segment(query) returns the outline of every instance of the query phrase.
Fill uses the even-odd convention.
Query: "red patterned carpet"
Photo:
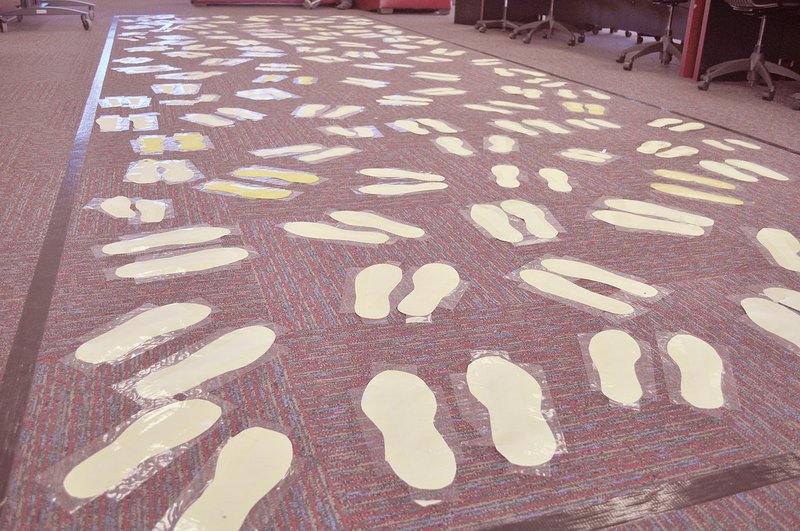
[[[767,299],[764,288],[800,289],[790,242],[781,241],[778,259],[754,238],[757,231],[774,227],[800,237],[798,157],[776,147],[708,125],[679,129],[692,120],[505,61],[360,16],[326,12],[259,16],[117,17],[100,98],[147,96],[151,101],[139,109],[89,105],[92,131],[71,202],[66,239],[2,516],[3,529],[147,529],[187,508],[174,501],[195,501],[212,471],[219,448],[244,429],[260,426],[287,435],[295,451],[289,472],[249,513],[245,529],[477,528],[537,520],[544,526],[586,528],[625,523],[638,528],[742,525],[758,513],[770,515],[769,528],[791,528],[797,515],[798,347],[751,322],[740,305],[743,298]],[[253,322],[265,323],[278,333],[274,347],[244,368],[169,399],[200,398],[222,406],[221,418],[184,445],[140,466],[141,482],[126,481],[96,497],[79,498],[65,491],[64,476],[86,457],[105,446],[135,417],[164,404],[133,400],[118,386],[181,351]],[[455,456],[457,471],[453,483],[429,493],[412,488],[385,463],[382,442],[360,407],[361,394],[374,375],[387,368],[415,372],[433,391],[437,402],[436,427]],[[478,350],[505,351],[510,362],[536,372],[555,414],[547,423],[564,447],[535,471],[512,465],[478,435],[485,410],[457,385]],[[231,235],[167,251],[169,255],[222,247],[245,249],[247,257],[228,266],[140,282],[121,277],[125,265],[165,251],[111,256],[99,248],[130,236],[192,226],[229,227]],[[114,320],[146,304],[158,306],[199,300],[214,310],[201,324],[116,363],[91,364],[76,358],[76,350]],[[591,382],[580,341],[609,328],[624,330],[644,347],[638,375],[649,374],[653,391],[632,408],[613,405]],[[656,297],[637,297],[588,277],[575,284],[632,307],[619,315],[534,289],[508,276],[521,268],[545,270],[540,260],[555,257],[587,263],[656,288]],[[687,403],[662,341],[678,333],[693,335],[711,344],[725,363],[720,406],[704,410]],[[289,234],[287,222],[335,223],[331,212],[368,211],[424,229],[425,238],[392,237],[386,244],[359,244],[311,239]],[[542,208],[559,233],[557,238],[527,236],[525,246],[499,241],[469,219],[475,204],[497,205],[515,198]],[[408,322],[396,305],[410,290],[410,272],[435,261],[452,265],[465,291],[453,308],[438,307],[427,322]],[[397,263],[405,274],[387,319],[369,323],[344,306],[356,272],[377,263]],[[613,199],[635,200],[683,212],[670,232],[614,226],[591,213],[615,209]],[[443,177],[444,188],[406,195],[374,195],[367,186],[397,182],[367,175],[366,168],[399,168]],[[140,224],[106,215],[97,204],[118,195],[164,201],[170,205],[164,221]],[[667,491],[673,486],[678,494],[648,512],[665,513],[650,521],[630,507],[573,521],[551,516]],[[191,161],[192,179],[167,184],[168,174],[146,174],[157,182],[143,183],[132,169],[144,159]],[[301,155],[262,158],[253,151],[308,144],[355,149],[313,164]],[[319,177],[313,184],[245,179],[237,169],[262,165]],[[102,131],[94,118],[158,112],[156,130],[119,120],[121,131]],[[213,192],[216,180],[268,195],[294,192],[285,199],[257,199]],[[683,483],[720,474],[704,495],[677,502]],[[772,479],[740,473],[752,462],[783,463],[785,471]],[[500,186],[491,169],[503,163],[521,171],[518,186]],[[154,84],[200,84],[197,94],[156,94]],[[543,167],[567,173],[570,191],[539,176]],[[506,153],[490,150],[492,134],[510,137],[517,147]],[[758,488],[746,502],[727,497],[708,509],[688,506]],[[200,133],[205,139],[190,150],[178,142],[181,133]],[[221,72],[206,79],[169,79],[190,72]],[[339,119],[324,116],[345,106],[359,112]],[[231,118],[231,108],[252,111],[258,119]],[[169,105],[204,95],[218,95],[214,101]],[[800,317],[784,299],[779,314]],[[443,501],[424,508],[416,499]],[[702,227],[684,220],[713,219]],[[156,64],[161,71],[135,73]]]

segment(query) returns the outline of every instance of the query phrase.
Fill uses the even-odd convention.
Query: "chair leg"
[[[793,71],[780,65],[770,62],[765,62],[765,68],[770,74],[782,76],[793,80],[800,81],[800,74]]]
[[[767,87],[767,93],[764,94],[763,99],[770,101],[774,99],[775,89],[774,83],[770,74],[766,66],[763,62],[759,62],[754,65],[754,71],[761,79]]]
[[[706,72],[702,77],[703,80],[711,81],[722,76],[734,73],[745,72],[749,72],[751,69],[751,64],[750,59],[739,59],[718,64],[708,68]]]
[[[540,27],[546,24],[546,21],[534,21],[536,22],[527,23],[519,26],[509,35],[512,39],[521,34],[526,34],[526,39],[531,33],[531,32],[539,30]],[[530,38],[528,40],[523,42],[530,42]]]
[[[567,34],[569,38],[568,43],[572,47],[576,41],[576,37],[572,30],[565,25],[557,21],[551,21],[550,28],[550,37],[554,30],[560,31]]]
[[[631,70],[634,61],[640,57],[651,54],[663,52],[663,45],[661,41],[657,41],[657,42],[639,45],[622,57],[624,63],[622,67],[626,70]]]

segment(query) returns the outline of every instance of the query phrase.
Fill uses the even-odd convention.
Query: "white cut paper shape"
[[[741,301],[742,307],[751,321],[766,331],[777,336],[800,349],[800,314],[786,306],[776,302],[760,298],[746,298]],[[794,308],[799,311],[798,307]]]
[[[155,370],[136,382],[134,389],[139,397],[150,400],[172,397],[190,390],[209,380],[250,365],[269,350],[276,338],[275,332],[264,326],[256,325],[241,328],[227,333],[215,339],[176,364]]]
[[[174,531],[240,529],[252,507],[286,477],[293,460],[294,451],[290,439],[279,432],[259,427],[254,427],[245,430],[228,440],[220,453],[216,463],[214,477],[199,497],[188,507],[175,524]]]
[[[138,199],[135,204],[136,209],[140,212],[140,221],[143,223],[157,223],[162,221],[166,214],[167,204],[163,201],[158,200]]]
[[[588,347],[590,356],[599,376],[601,387],[601,392],[609,399],[621,404],[629,405],[637,403],[644,394],[636,372],[636,364],[642,354],[638,343],[627,333],[621,330],[605,330],[594,335],[591,339]]]
[[[471,207],[470,212],[471,219],[488,233],[492,237],[498,240],[514,244],[521,242],[524,238],[522,234],[510,224],[508,216],[504,210],[496,206],[489,204],[476,204]]]
[[[203,304],[191,303],[173,303],[147,310],[132,317],[103,333],[83,343],[75,352],[75,356],[78,360],[93,364],[97,364],[114,361],[124,357],[140,347],[151,344],[160,337],[169,335],[198,323],[206,318],[211,312],[211,308]]]
[[[205,243],[219,239],[231,233],[230,229],[222,227],[200,226],[171,230],[117,241],[106,245],[102,247],[103,254],[110,255],[133,254],[173,246],[195,245]]]
[[[396,179],[409,179],[430,182],[441,182],[445,180],[443,176],[431,173],[411,171],[395,168],[366,168],[358,171],[360,174],[377,178]]]
[[[724,369],[722,360],[716,350],[706,342],[699,338],[686,334],[677,334],[670,339],[666,346],[667,354],[678,365],[680,372],[680,394],[692,406],[702,409],[716,409],[722,407],[725,401],[722,388],[722,381]]]
[[[103,200],[100,204],[100,209],[115,218],[120,219],[127,219],[135,217],[136,213],[132,210],[132,202],[128,197],[122,196],[117,196]]]
[[[495,177],[497,185],[504,188],[518,188],[520,185],[519,179],[520,171],[518,167],[510,164],[500,164],[492,167],[491,169],[492,173]]]
[[[407,484],[416,489],[435,490],[445,488],[454,481],[457,467],[454,454],[434,425],[437,407],[436,397],[422,379],[408,372],[388,370],[374,376],[364,390],[361,400],[361,410],[382,433],[385,459],[396,475]]]
[[[425,317],[433,313],[443,299],[457,289],[460,283],[460,277],[457,271],[450,265],[441,263],[430,263],[424,265],[417,270],[412,277],[414,288],[398,305],[398,310],[405,315],[412,317]]]
[[[540,466],[551,460],[557,450],[557,441],[542,412],[543,393],[540,385],[533,376],[511,362],[499,356],[485,356],[472,361],[467,368],[466,378],[470,393],[488,410],[492,439],[497,451],[512,464],[527,467]]]
[[[355,314],[365,319],[385,319],[391,311],[390,298],[391,294],[401,281],[403,274],[401,269],[396,265],[382,263],[370,266],[360,271],[355,278]]]
[[[137,261],[117,268],[115,272],[116,276],[135,280],[168,277],[172,275],[183,274],[208,270],[233,264],[250,256],[247,250],[237,247],[221,247],[189,252],[168,257]]]
[[[77,465],[66,476],[62,484],[66,493],[75,498],[86,499],[93,498],[109,491],[136,473],[142,465],[150,460],[194,439],[214,425],[221,415],[221,407],[206,400],[193,399],[169,404],[144,414],[129,426],[109,444]]]
[[[790,271],[800,272],[800,240],[789,232],[785,230],[776,228],[763,228],[757,234],[757,239],[762,246],[767,250],[775,262],[781,267]]]
[[[391,238],[383,232],[344,229],[331,225],[321,223],[309,222],[290,222],[283,226],[284,230],[292,234],[306,238],[367,244],[384,244]]]
[[[540,177],[544,179],[548,186],[548,188],[556,192],[567,193],[572,191],[572,187],[569,182],[569,177],[564,171],[554,168],[541,168],[538,173]]]
[[[537,238],[544,239],[553,239],[559,234],[558,230],[548,221],[544,211],[537,206],[525,201],[513,199],[515,200],[506,200],[501,203],[501,208],[506,212],[521,219],[525,222],[526,229],[529,233]]]
[[[528,269],[520,272],[520,278],[529,285],[541,292],[578,303],[585,306],[616,315],[630,315],[636,310],[628,303],[588,290],[561,276],[550,272],[534,269]]]
[[[335,211],[330,214],[330,217],[342,223],[352,226],[365,227],[375,229],[405,238],[419,238],[425,235],[425,231],[418,227],[390,219],[381,215],[369,212],[351,211]]]

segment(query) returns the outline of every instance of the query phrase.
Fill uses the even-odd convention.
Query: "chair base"
[[[736,73],[746,73],[749,85],[754,86],[759,79],[766,85],[767,89],[762,98],[768,101],[774,100],[775,90],[773,75],[782,76],[800,82],[800,74],[780,65],[765,60],[764,53],[755,50],[749,59],[741,59],[724,62],[708,68],[705,74],[701,76],[697,86],[701,90],[708,90],[711,81],[720,77]]]
[[[635,60],[643,56],[658,53],[662,64],[667,66],[675,56],[680,60],[682,56],[682,44],[673,41],[671,32],[661,37],[658,41],[651,43],[644,43],[634,45],[624,50],[617,59],[617,63],[622,63],[625,70],[631,70]]]
[[[532,22],[521,26],[516,29],[510,34],[510,38],[514,39],[519,35],[525,33],[525,36],[522,41],[527,44],[531,42],[533,35],[539,32],[543,32],[543,38],[551,38],[554,32],[564,32],[568,37],[567,45],[574,46],[577,42],[582,43],[585,39],[585,34],[566,25],[555,20],[551,15],[544,20]]]
[[[510,30],[514,31],[522,25],[505,19],[501,19],[499,20],[480,20],[475,23],[475,28],[481,33],[485,33],[487,29],[495,29]]]

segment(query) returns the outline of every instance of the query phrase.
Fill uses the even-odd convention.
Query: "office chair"
[[[508,4],[508,0],[504,0],[502,18],[498,20],[478,20],[475,24],[475,28],[481,33],[485,33],[488,28],[497,28],[505,30],[515,30],[521,26],[521,24],[510,21],[507,18]],[[481,18],[484,13],[484,0],[481,0]]]
[[[782,11],[793,10],[800,8],[800,1],[732,0],[725,0],[735,11],[750,15],[757,15],[760,19],[760,25],[758,38],[753,52],[749,58],[728,61],[709,67],[699,80],[698,85],[699,90],[708,90],[711,81],[722,76],[734,73],[746,72],[749,85],[753,86],[759,78],[767,85],[767,92],[762,95],[763,99],[770,101],[774,99],[775,87],[771,74],[777,75],[800,81],[800,74],[777,64],[766,61],[762,49],[767,17],[770,13]]]
[[[656,4],[665,4],[669,6],[669,16],[665,34],[655,42],[643,44],[637,37],[637,44],[626,49],[622,53],[617,59],[617,63],[623,63],[623,69],[628,71],[632,70],[633,62],[640,57],[655,53],[660,53],[660,60],[663,65],[668,65],[674,56],[680,59],[682,52],[682,44],[676,43],[672,38],[673,33],[672,28],[675,7],[679,4],[687,2],[689,0],[650,0]]]
[[[510,39],[515,39],[519,34],[526,33],[523,42],[527,44],[531,42],[533,34],[541,31],[545,32],[542,38],[550,38],[555,31],[560,31],[565,33],[569,36],[568,45],[573,47],[577,41],[581,43],[585,41],[585,36],[583,32],[578,32],[554,19],[554,0],[551,0],[548,15],[542,20],[535,21],[521,26],[515,29],[510,35]],[[577,32],[578,34],[577,39],[575,33]]]

